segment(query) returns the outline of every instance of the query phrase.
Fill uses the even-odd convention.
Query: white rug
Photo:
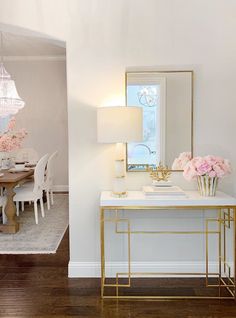
[[[54,204],[48,212],[46,207],[46,203],[44,204],[45,210],[45,218],[41,218],[41,212],[38,205],[39,219],[39,223],[37,226],[35,222],[33,209],[33,205],[27,205],[24,212],[20,212],[20,216],[18,220],[20,223],[20,229],[18,233],[14,234],[4,234],[0,233],[0,254],[46,254],[55,253],[61,241],[68,226],[68,195],[64,194],[54,194]]]

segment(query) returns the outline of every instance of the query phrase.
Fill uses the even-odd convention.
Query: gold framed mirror
[[[151,168],[156,168],[160,162],[168,167],[171,171],[183,171],[174,164],[181,153],[185,153],[192,157],[193,155],[193,70],[177,70],[179,71],[164,70],[160,71],[127,71],[125,75],[126,99],[126,106],[139,106],[143,108],[143,142],[139,143],[131,143],[127,144],[126,168],[128,172],[137,171],[147,171]]]

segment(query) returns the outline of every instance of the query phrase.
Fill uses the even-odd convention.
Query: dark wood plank
[[[69,258],[69,235],[67,231],[56,254],[44,255],[0,255],[0,317],[22,317],[55,317],[59,318],[68,317],[80,317],[93,318],[91,317],[110,318],[181,318],[185,317],[192,318],[215,318],[219,317],[230,318],[236,317],[236,305],[234,301],[230,300],[192,300],[170,301],[128,301],[100,300],[100,279],[82,278],[84,279],[69,279],[67,276],[67,269]],[[204,284],[203,279],[188,279],[164,278],[158,282],[158,291],[166,293],[173,292],[177,294],[182,293],[202,293]],[[138,279],[132,282],[134,287],[132,291],[137,293],[157,291],[156,287],[157,283],[154,279]],[[213,292],[208,289],[208,293]]]

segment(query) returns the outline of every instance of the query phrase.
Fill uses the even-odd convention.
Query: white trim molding
[[[69,192],[69,186],[67,185],[54,185],[53,188],[53,192]]]
[[[158,272],[181,273],[205,273],[206,268],[205,262],[176,262],[131,262],[131,268],[132,272]],[[101,277],[100,272],[100,262],[76,262],[70,261],[68,267],[68,275],[70,278],[81,277]],[[106,277],[115,277],[117,272],[128,272],[128,266],[127,262],[106,262]],[[216,273],[218,272],[218,262],[209,262],[209,272]],[[181,277],[181,275],[171,275],[171,277]],[[170,277],[167,275],[158,275],[160,277]],[[186,277],[191,277],[191,275],[183,275]],[[229,266],[233,266],[233,262],[231,262]],[[152,275],[156,277],[157,275]]]
[[[4,56],[4,60],[5,62],[16,61],[66,61],[66,56],[64,55],[51,56],[47,55],[33,56],[21,55],[23,56]]]

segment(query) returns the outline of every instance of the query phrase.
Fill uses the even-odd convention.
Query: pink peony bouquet
[[[183,170],[186,165],[191,159],[191,152],[184,152],[180,153],[179,157],[175,159],[172,165],[172,170]]]
[[[196,157],[192,159],[185,165],[183,175],[184,176],[186,180],[191,181],[191,180],[196,178],[199,176],[207,176],[212,178],[217,177],[217,178],[221,178],[230,173],[231,173],[231,166],[229,160],[220,157],[208,155],[209,156],[201,157]]]
[[[22,143],[26,136],[27,136],[27,132],[25,129],[21,129],[18,131],[14,132],[13,130],[15,126],[15,118],[13,117],[9,122],[7,131],[0,135],[0,152],[9,152],[17,150],[22,146]]]

